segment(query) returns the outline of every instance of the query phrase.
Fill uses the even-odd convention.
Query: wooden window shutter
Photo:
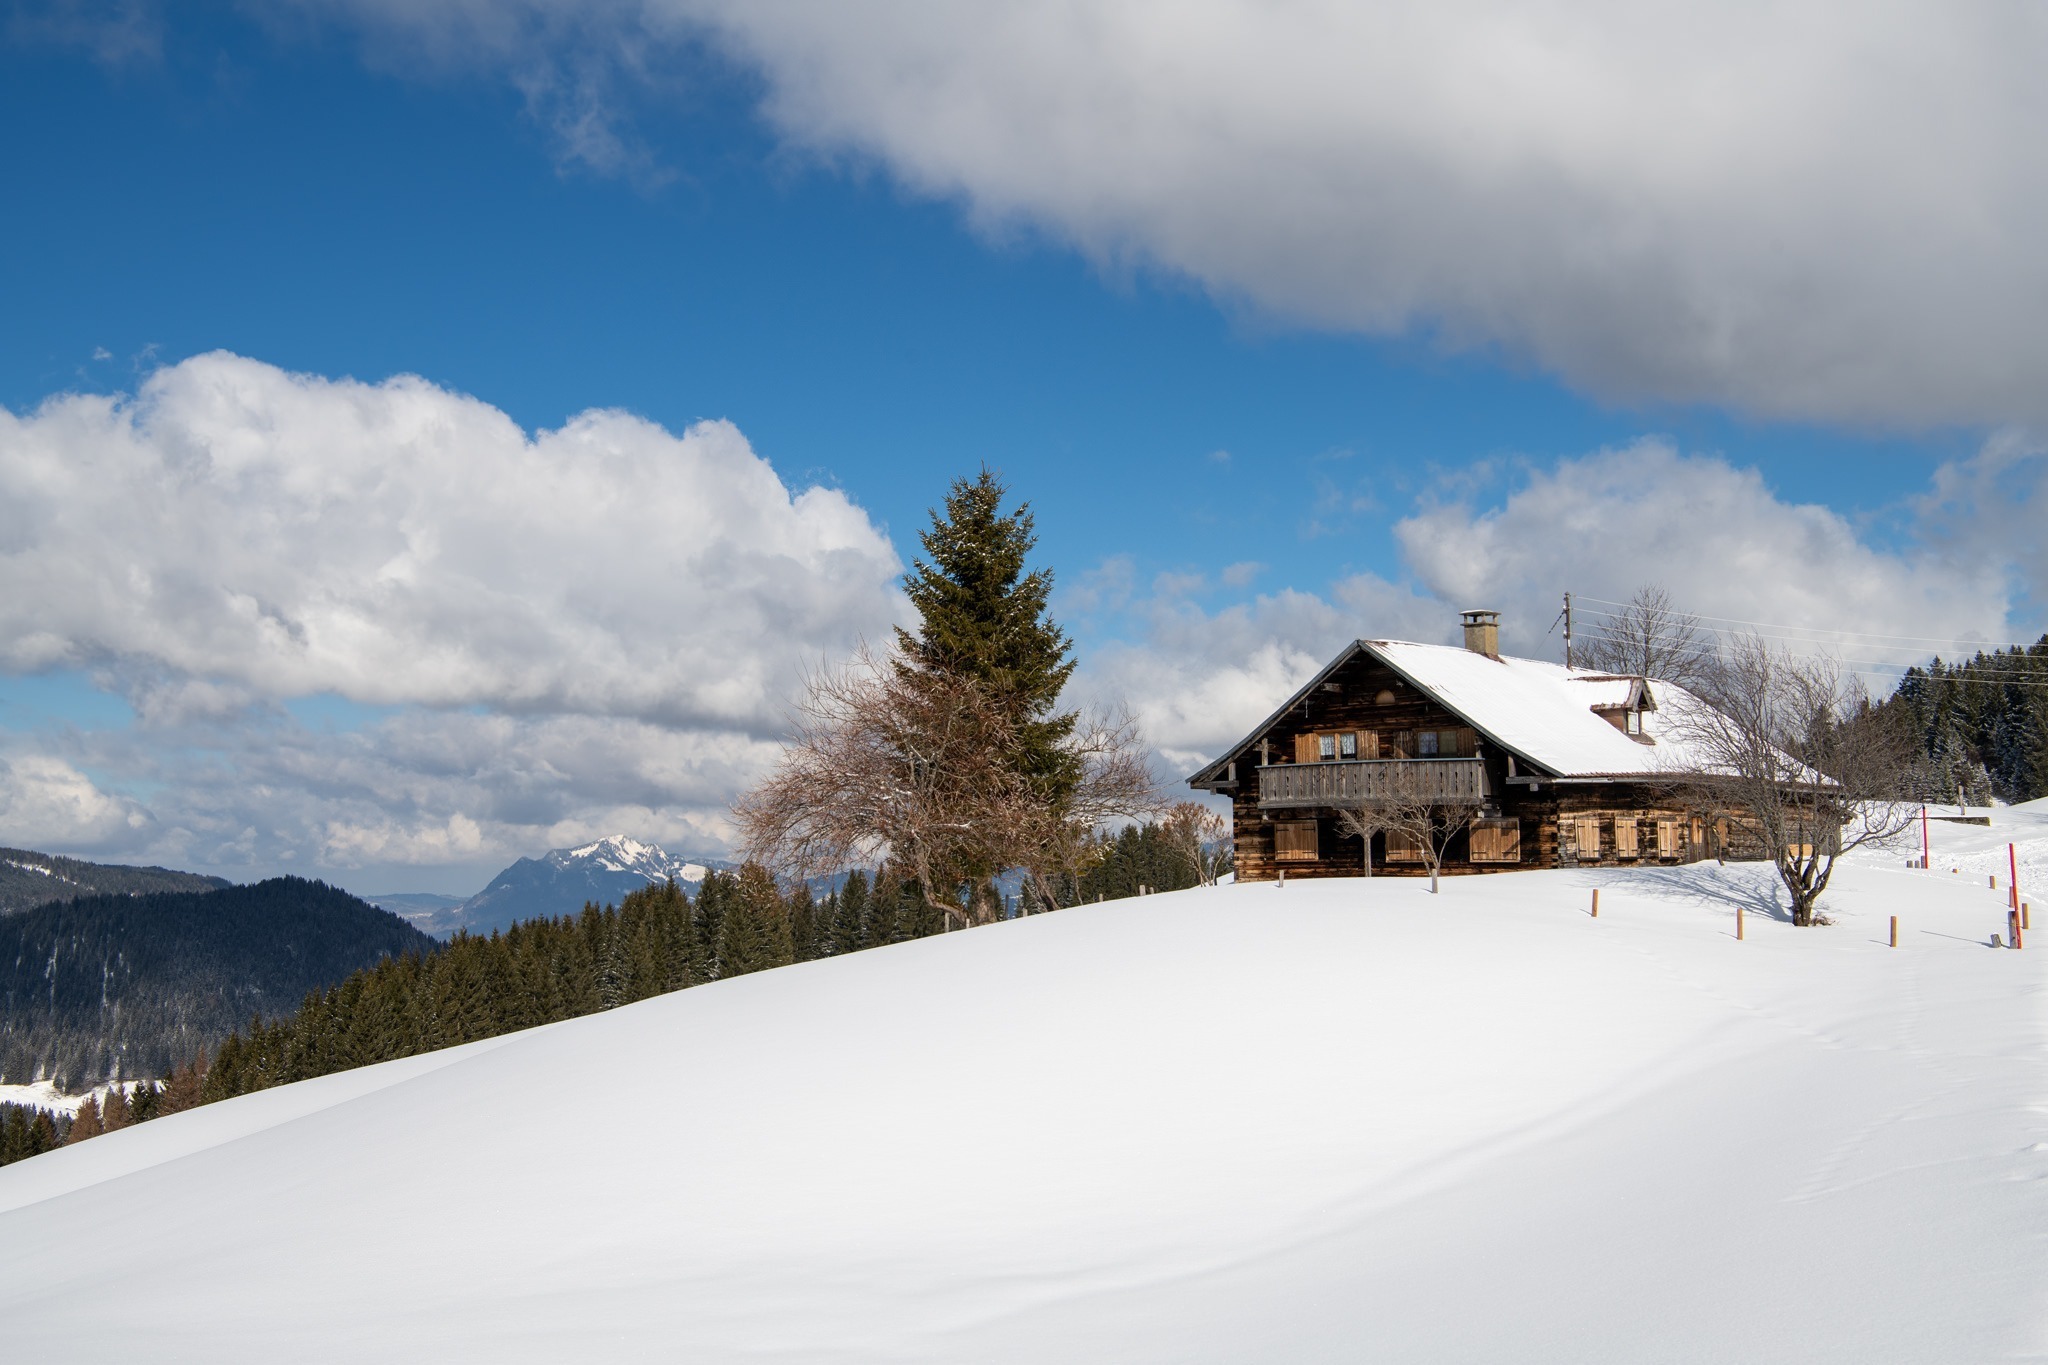
[[[1386,835],[1386,858],[1389,863],[1420,863],[1424,861],[1423,847],[1414,835],[1399,831],[1389,831]]]
[[[1363,759],[1376,760],[1380,757],[1379,748],[1379,741],[1377,732],[1372,730],[1366,730],[1359,733],[1358,739],[1359,749],[1359,757]]]
[[[1319,760],[1319,741],[1317,735],[1310,733],[1295,736],[1295,762],[1300,763],[1313,763]]]
[[[1319,855],[1318,824],[1315,820],[1277,822],[1273,825],[1275,854],[1276,861],[1316,861]]]
[[[1638,828],[1636,820],[1632,817],[1617,816],[1615,820],[1615,843],[1617,856],[1623,858],[1634,858],[1638,856]]]
[[[1676,859],[1679,855],[1679,827],[1676,819],[1662,818],[1657,821],[1657,833],[1658,855],[1660,859]]]
[[[1477,821],[1473,826],[1469,838],[1469,861],[1476,863],[1517,863],[1520,859],[1520,832],[1519,821],[1510,819]]]
[[[1581,860],[1598,858],[1601,853],[1600,822],[1597,816],[1582,815],[1575,818],[1577,855]]]

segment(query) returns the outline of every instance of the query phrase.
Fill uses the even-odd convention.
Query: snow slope
[[[1829,928],[1796,931],[1770,914],[1768,868],[1535,873],[1447,880],[1438,898],[1412,879],[1235,886],[1093,906],[717,984],[481,1045],[253,1095],[0,1169],[0,1319],[22,1357],[130,1349],[167,1361],[1311,1362],[1990,1361],[2048,1352],[2048,1094],[2042,997],[2048,950],[1990,950],[2003,902],[1977,879],[1904,869],[1902,856],[1841,869]],[[621,1098],[604,1110],[536,1104],[564,1088]],[[1732,938],[1735,903],[1749,905],[1746,942]],[[1894,912],[1904,947],[1883,945]]]

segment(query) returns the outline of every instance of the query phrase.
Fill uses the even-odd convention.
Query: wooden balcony
[[[1292,809],[1366,804],[1395,800],[1419,799],[1439,804],[1481,804],[1487,794],[1484,762],[1477,758],[1442,758],[1432,759],[1353,760],[1271,765],[1259,768],[1259,803],[1263,809]]]

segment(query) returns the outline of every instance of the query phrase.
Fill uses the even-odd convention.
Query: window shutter
[[[1318,823],[1314,820],[1277,822],[1273,825],[1276,861],[1316,861],[1319,856]]]
[[[1422,844],[1414,835],[1399,831],[1389,831],[1386,836],[1387,858],[1388,863],[1420,863],[1424,861]]]
[[[1674,819],[1658,819],[1657,826],[1658,856],[1662,859],[1676,859],[1679,855],[1678,822]]]
[[[1478,821],[1473,825],[1469,839],[1469,861],[1476,863],[1519,863],[1519,822],[1511,819]]]
[[[1617,816],[1615,822],[1615,840],[1617,856],[1623,858],[1634,858],[1638,856],[1638,828],[1635,818]]]
[[[1300,763],[1312,763],[1318,761],[1319,754],[1318,737],[1312,733],[1295,736],[1295,762]]]
[[[1576,835],[1577,855],[1581,860],[1596,859],[1601,855],[1600,824],[1598,816],[1581,816],[1576,818]]]
[[[1359,733],[1359,756],[1363,759],[1376,760],[1380,757],[1377,731],[1367,730]]]

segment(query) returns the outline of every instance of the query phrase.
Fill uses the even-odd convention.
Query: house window
[[[1642,720],[1640,711],[1632,709],[1625,714],[1625,733],[1634,736],[1639,736],[1642,732]]]
[[[1315,820],[1274,822],[1274,857],[1277,861],[1316,861],[1319,856],[1318,824]]]
[[[1439,736],[1437,731],[1419,731],[1417,735],[1417,753],[1419,757],[1432,757],[1437,756],[1439,749]]]
[[[1339,759],[1352,760],[1357,758],[1359,749],[1357,733],[1353,732],[1342,732],[1337,737],[1337,746]]]
[[[1484,819],[1473,822],[1469,836],[1469,861],[1473,863],[1507,864],[1518,863],[1520,859],[1520,822],[1514,819]]]
[[[1336,757],[1336,736],[1332,734],[1322,734],[1317,736],[1318,746],[1318,758],[1322,761],[1330,761]]]

